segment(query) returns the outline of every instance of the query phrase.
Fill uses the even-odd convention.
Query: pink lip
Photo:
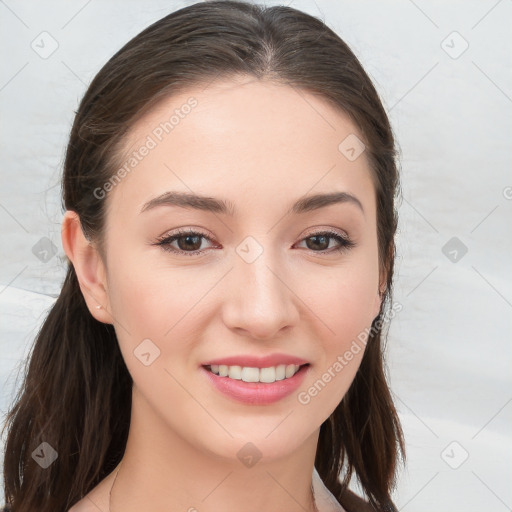
[[[202,364],[202,366],[221,365],[260,368],[266,368],[280,365],[281,364],[292,364],[301,365],[309,363],[307,361],[297,357],[284,354],[277,353],[262,357],[244,355],[234,356],[208,361]]]
[[[221,377],[209,371],[209,370],[201,366],[200,370],[216,388],[218,390],[230,398],[243,403],[253,405],[264,405],[276,402],[296,391],[303,381],[310,368],[309,364],[301,367],[293,377],[271,383],[250,383],[225,377]]]

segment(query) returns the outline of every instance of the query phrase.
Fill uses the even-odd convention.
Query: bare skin
[[[89,309],[97,320],[114,325],[123,356],[134,381],[130,436],[111,498],[110,512],[169,511],[227,512],[242,509],[246,512],[295,512],[314,511],[311,481],[320,427],[345,395],[360,364],[365,348],[357,353],[333,376],[333,366],[379,313],[384,276],[379,274],[374,185],[365,153],[351,162],[337,147],[350,133],[362,138],[352,120],[311,94],[278,84],[242,77],[195,88],[168,98],[135,125],[126,142],[126,157],[143,145],[158,126],[193,95],[198,104],[108,193],[104,259],[82,234],[75,212],[65,212],[62,243],[76,270]],[[205,379],[201,364],[210,359],[242,354],[260,356],[277,352],[297,356],[309,361],[310,368],[299,390],[273,404],[259,405],[240,403],[220,393]],[[141,212],[144,204],[168,190],[199,194],[231,202],[236,211],[233,216],[164,204]],[[286,214],[292,204],[305,196],[336,191],[348,193],[360,201],[346,201],[298,214]],[[108,511],[114,472],[73,507],[70,512]],[[183,238],[169,244],[177,253],[156,244],[165,235],[175,235],[178,228],[191,229],[208,238],[198,238],[201,253],[191,255]],[[249,442],[256,446],[262,457],[252,468],[242,464],[236,453]],[[147,367],[133,352],[147,338],[160,353]],[[306,404],[297,399],[331,368],[331,380]],[[356,245],[339,252],[336,238],[310,239],[327,229],[351,240]],[[249,264],[236,250],[247,237],[252,237],[250,250],[262,249],[261,255]]]

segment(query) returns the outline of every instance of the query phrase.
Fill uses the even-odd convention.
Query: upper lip
[[[286,365],[291,364],[299,365],[308,364],[308,361],[298,357],[290,355],[277,353],[261,357],[261,356],[242,355],[219,358],[202,363],[203,366],[220,365],[235,366],[261,368],[273,367],[284,364]]]

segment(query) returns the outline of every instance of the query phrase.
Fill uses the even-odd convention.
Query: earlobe
[[[85,237],[80,222],[78,214],[73,211],[69,210],[65,213],[62,225],[61,237],[64,250],[68,258],[74,267],[81,290],[89,310],[95,319],[104,323],[113,323],[108,311],[110,311],[106,282],[106,275],[104,263],[95,245]]]

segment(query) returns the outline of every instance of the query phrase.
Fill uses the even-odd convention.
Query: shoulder
[[[107,495],[99,489],[96,489],[91,492],[85,496],[79,501],[72,506],[67,512],[96,512],[106,510],[108,510],[108,495]]]
[[[83,498],[78,502],[73,505],[68,511],[69,512],[97,512],[98,510],[97,506],[86,496]]]
[[[67,512],[98,512],[98,510],[105,510],[103,509],[99,509],[97,504],[92,501],[88,494],[86,496],[72,506]],[[4,505],[0,510],[0,512],[13,512],[10,505]]]
[[[93,494],[90,493],[82,498],[82,499],[73,505],[67,512],[97,512],[100,510],[108,510],[108,501],[105,497],[101,496],[96,496],[93,492]]]
[[[96,512],[109,510],[109,494],[115,477],[116,471],[114,470],[77,502],[66,512]]]
[[[79,502],[75,504],[72,508],[70,508],[68,512],[96,512],[98,511],[97,507],[93,505],[89,500],[88,504],[85,498]],[[0,510],[0,512],[12,512],[12,508],[8,505],[4,505]]]
[[[101,482],[87,494],[71,507],[67,512],[96,512],[106,510],[109,508],[109,495],[110,487],[112,482],[111,475],[110,475]]]

